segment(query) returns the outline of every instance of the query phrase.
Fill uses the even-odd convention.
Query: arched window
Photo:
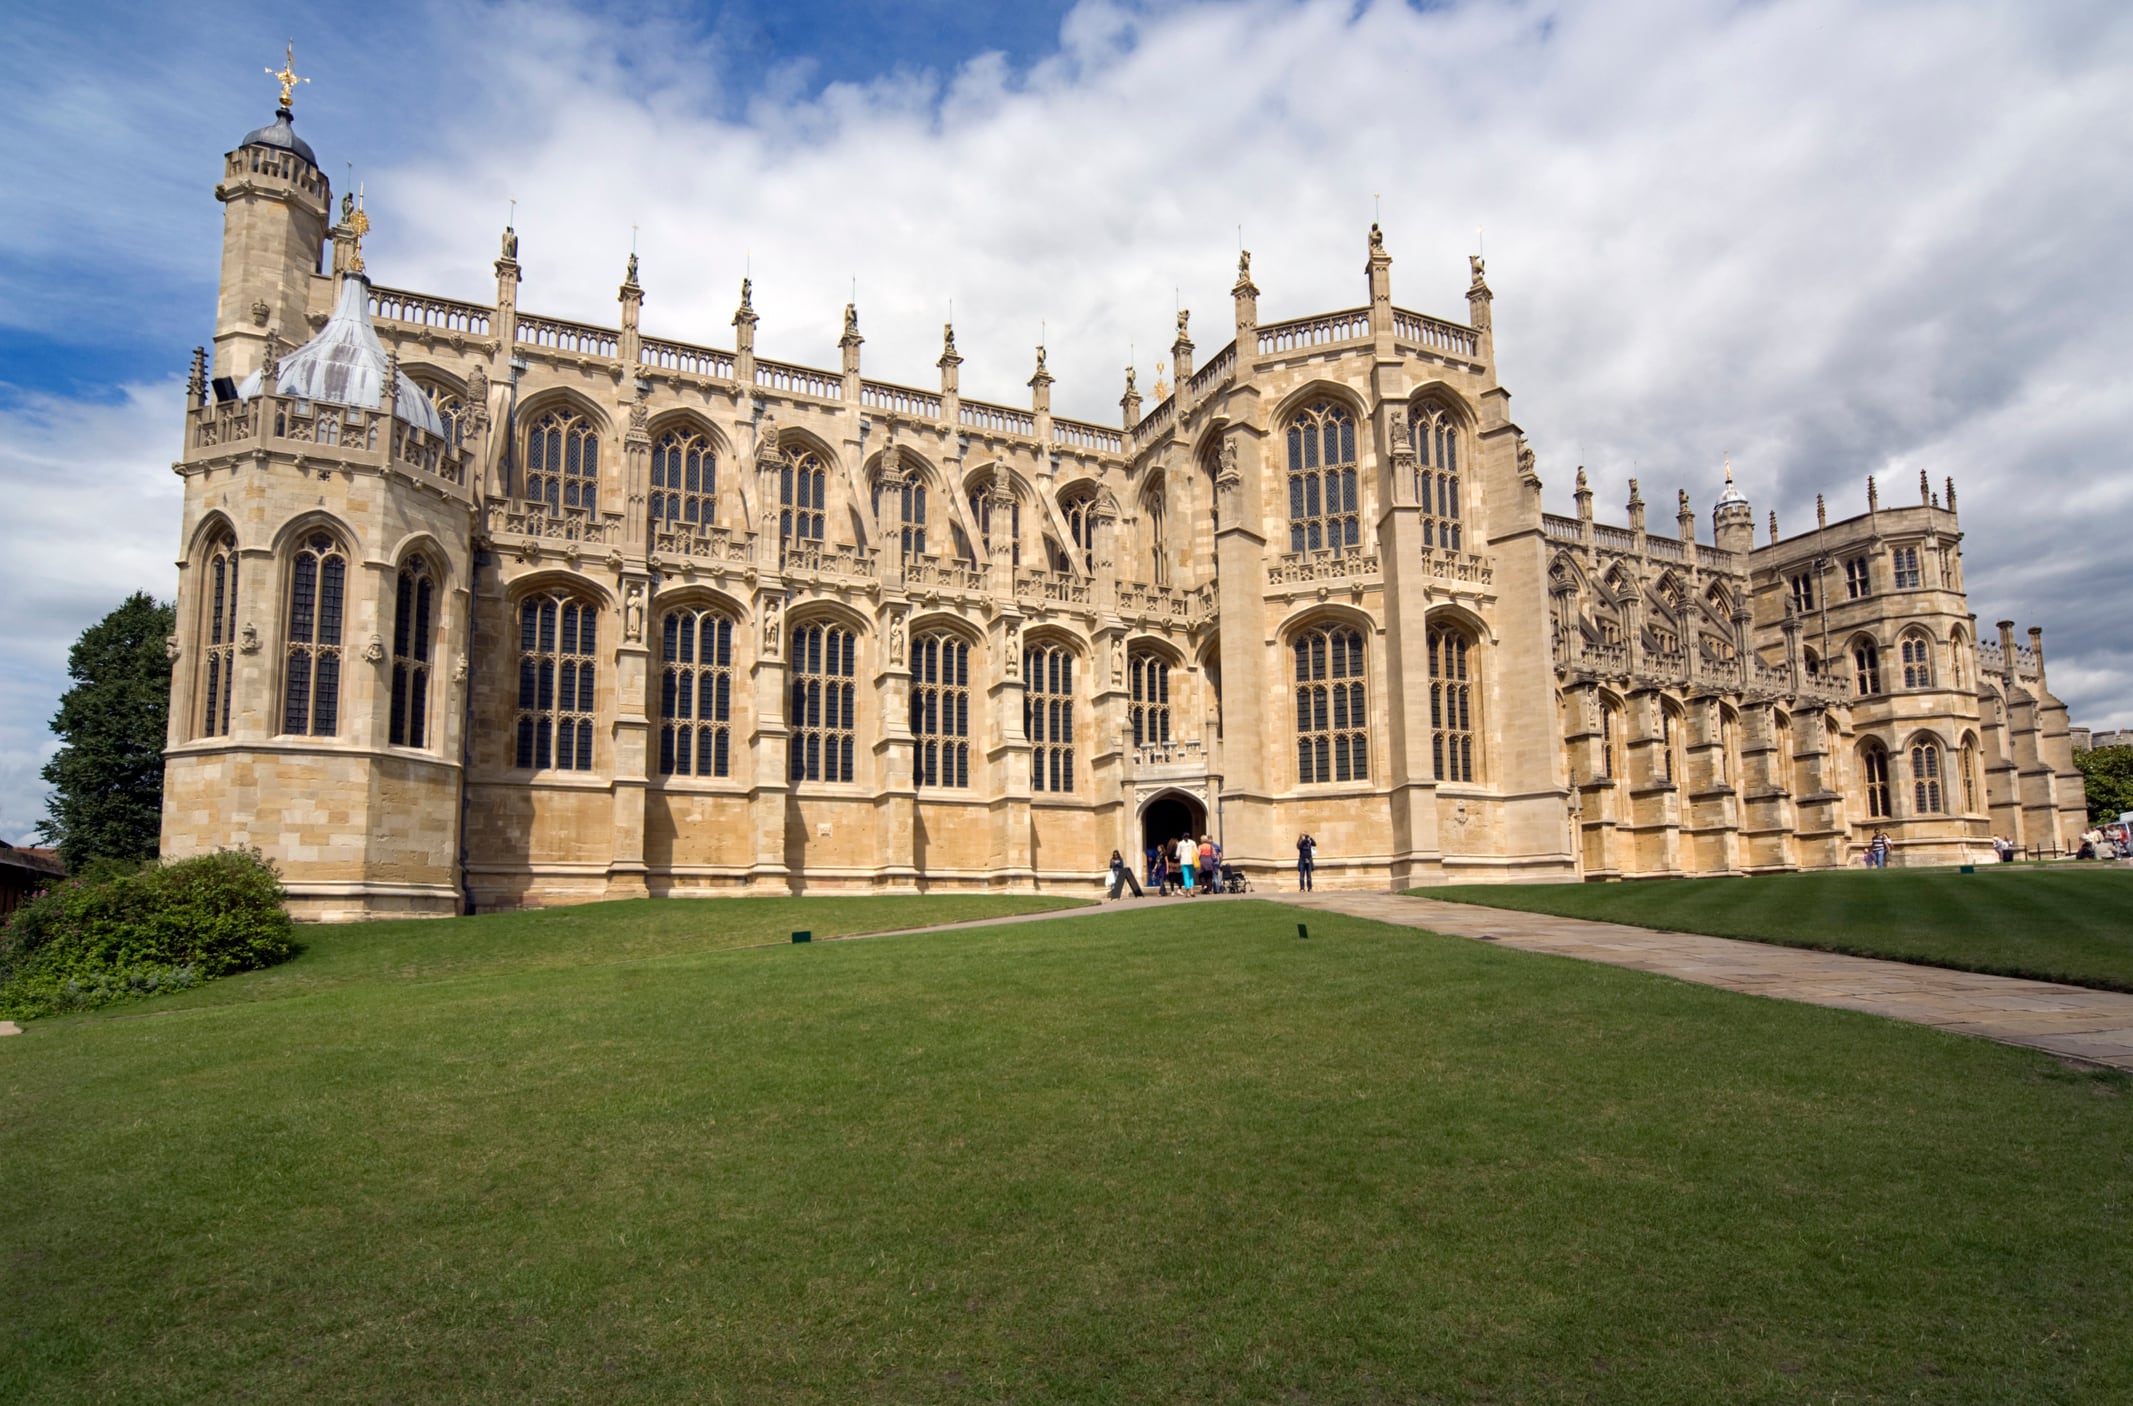
[[[1978,813],[1977,749],[1974,742],[1966,738],[1961,747],[1959,758],[1964,796],[1965,812]]]
[[[1056,793],[1075,790],[1074,767],[1075,755],[1073,653],[1063,645],[1037,644],[1024,649],[1025,704],[1025,734],[1032,746],[1032,790]]]
[[[1434,407],[1417,407],[1410,420],[1410,432],[1416,456],[1416,496],[1421,509],[1425,545],[1455,551],[1463,547],[1460,499],[1460,458],[1458,422],[1446,412]]]
[[[336,734],[347,567],[345,551],[331,535],[314,531],[299,545],[292,564],[285,660],[283,734],[329,736]]]
[[[1861,697],[1882,693],[1877,646],[1870,640],[1862,639],[1854,643],[1852,652],[1855,667],[1856,691]]]
[[[911,728],[915,741],[914,779],[917,785],[967,789],[969,782],[970,721],[969,686],[969,644],[953,634],[941,633],[918,637],[913,643],[911,694]]]
[[[463,398],[455,392],[437,387],[424,387],[442,423],[445,441],[456,448],[462,444],[467,421],[468,408]]]
[[[546,594],[526,598],[520,605],[520,664],[515,763],[520,768],[588,771],[592,770],[598,607],[564,594]]]
[[[1879,745],[1870,744],[1861,751],[1862,770],[1865,783],[1868,813],[1870,818],[1885,819],[1892,816],[1888,755]]]
[[[791,636],[792,689],[790,710],[789,773],[792,780],[851,782],[854,778],[856,710],[856,639],[851,631],[836,625],[811,624],[794,627]]]
[[[1167,743],[1171,738],[1171,714],[1169,680],[1169,661],[1154,653],[1136,653],[1129,661],[1130,697],[1130,714],[1134,744],[1138,747]]]
[[[1159,490],[1143,495],[1143,513],[1147,528],[1147,539],[1150,555],[1151,582],[1158,586],[1167,586],[1169,582],[1169,567],[1165,536],[1165,498]]]
[[[705,436],[691,429],[674,429],[663,433],[653,449],[650,502],[650,521],[655,534],[663,527],[670,530],[680,526],[709,526],[714,522],[716,505],[716,454]]]
[[[1094,516],[1095,494],[1085,489],[1062,501],[1061,505],[1072,541],[1081,559],[1084,570],[1090,574],[1094,572],[1094,541],[1095,523]]]
[[[571,410],[557,409],[538,416],[528,433],[526,456],[526,498],[545,505],[550,513],[591,513],[597,509],[599,438],[587,418]]]
[[[1910,748],[1910,760],[1914,791],[1914,810],[1923,814],[1937,814],[1943,810],[1943,796],[1941,780],[1941,753],[1938,745],[1931,742],[1919,742]]]
[[[391,745],[421,748],[428,744],[429,689],[436,582],[426,559],[418,555],[409,559],[398,573],[394,619],[391,698],[389,708],[389,741]]]
[[[1428,630],[1427,642],[1430,682],[1432,740],[1435,775],[1441,781],[1470,782],[1475,781],[1472,687],[1470,667],[1471,642],[1464,630],[1441,624]]]
[[[224,530],[213,539],[208,550],[202,606],[204,615],[201,634],[205,667],[200,736],[221,736],[230,732],[237,632],[238,576],[237,545],[234,536]]]
[[[1364,646],[1362,636],[1351,628],[1329,625],[1308,630],[1294,641],[1298,782],[1304,784],[1367,779],[1368,747]]]
[[[725,777],[730,775],[734,625],[730,617],[718,611],[679,609],[664,614],[661,625],[660,744],[659,764],[662,775]]]
[[[782,542],[823,540],[826,516],[826,476],[822,462],[813,451],[801,447],[783,450],[780,474],[780,538]]]
[[[1021,566],[1022,525],[1019,498],[995,479],[988,478],[971,489],[969,500],[973,518],[989,562],[1001,551],[1008,553],[1011,566]]]
[[[1952,632],[1950,638],[1950,663],[1951,681],[1954,689],[1966,691],[1971,687],[1966,657],[1967,638],[1959,628]]]
[[[1602,775],[1609,779],[1615,778],[1619,773],[1618,740],[1620,730],[1618,718],[1619,708],[1612,702],[1603,699],[1600,707],[1602,764]]]
[[[1360,544],[1359,498],[1354,421],[1348,410],[1336,402],[1322,401],[1303,409],[1292,418],[1288,432],[1290,547],[1291,552],[1342,550]]]
[[[1932,687],[1932,673],[1929,641],[1923,635],[1907,634],[1900,642],[1900,653],[1903,675],[1903,686],[1907,689],[1924,689]]]
[[[925,555],[926,547],[927,492],[923,482],[913,477],[897,483],[885,483],[877,479],[873,485],[872,502],[877,528],[885,541],[895,540],[904,559]],[[893,523],[883,512],[885,500],[891,509],[894,519]]]
[[[1682,771],[1679,754],[1681,729],[1675,708],[1663,699],[1659,703],[1661,727],[1660,780],[1668,784],[1675,784]]]

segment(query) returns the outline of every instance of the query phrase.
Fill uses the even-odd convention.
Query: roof
[[[62,878],[66,873],[66,867],[57,850],[51,848],[16,846],[0,839],[0,867],[27,871],[36,874]]]
[[[315,167],[317,163],[313,149],[293,131],[291,110],[285,107],[278,109],[274,122],[250,132],[240,144],[240,148],[257,146],[291,151]]]
[[[359,273],[344,277],[334,312],[318,335],[279,362],[276,389],[282,395],[334,404],[374,407],[380,405],[386,375],[391,363],[371,323],[368,310],[368,282]],[[397,374],[394,410],[397,417],[440,437],[445,434],[443,423],[427,393],[403,372]],[[248,400],[260,394],[262,375],[256,370],[239,386],[239,397]]]

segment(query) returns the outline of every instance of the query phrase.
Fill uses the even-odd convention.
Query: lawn
[[[2123,1402],[2133,1383],[2133,1085],[1982,1040],[1338,917],[1246,901],[1126,908],[1086,918],[935,935],[733,949],[733,928],[831,911],[705,902],[596,911],[464,963],[365,931],[324,933],[291,965],[164,1003],[39,1022],[0,1047],[0,1396],[12,1401],[975,1402]],[[677,924],[638,951],[611,927]],[[478,926],[432,925],[440,949]]]
[[[2133,992],[2133,870],[2091,865],[1992,865],[1967,875],[1956,870],[1833,871],[1752,877],[1573,885],[1473,885],[1409,890],[1415,896],[1779,944]]]

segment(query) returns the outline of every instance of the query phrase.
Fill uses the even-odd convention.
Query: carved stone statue
[[[516,260],[518,252],[518,237],[513,227],[507,225],[501,235],[501,258],[509,260]]]
[[[1374,256],[1384,254],[1384,242],[1380,225],[1374,222],[1370,228],[1369,237],[1369,251]]]
[[[363,657],[367,662],[376,663],[381,662],[384,657],[384,650],[381,637],[375,633],[370,636],[363,650]]]
[[[759,469],[775,469],[780,463],[779,429],[773,415],[766,414],[758,427],[755,457]]]
[[[959,359],[956,348],[954,331],[952,323],[944,323],[944,344],[943,359]]]
[[[624,617],[624,627],[625,639],[629,642],[639,642],[643,637],[645,602],[645,587],[641,582],[631,582],[627,590]]]
[[[1006,676],[1010,678],[1019,677],[1021,658],[1021,626],[1019,620],[1012,619],[1007,622],[1004,650],[1004,664]]]
[[[1395,406],[1389,413],[1388,430],[1390,441],[1396,452],[1410,447],[1405,413]]]
[[[640,384],[637,389],[637,395],[629,410],[629,419],[630,429],[634,432],[642,433],[647,429],[649,414],[649,384]]]
[[[1114,687],[1123,687],[1125,679],[1126,653],[1123,637],[1113,640],[1112,653],[1112,683]]]
[[[352,222],[355,211],[355,199],[352,192],[344,192],[340,205],[340,222],[345,225]]]
[[[855,303],[846,303],[844,310],[843,334],[844,338],[853,338],[859,335],[858,323]]]
[[[249,655],[258,652],[260,645],[259,635],[254,624],[249,621],[243,626],[239,639],[239,652]]]
[[[1472,285],[1481,286],[1485,280],[1485,259],[1479,254],[1471,254],[1469,257]]]
[[[454,662],[452,677],[455,682],[464,682],[467,677],[469,669],[469,663],[466,655],[462,654]]]
[[[1248,283],[1250,279],[1250,267],[1251,255],[1248,250],[1240,250],[1238,266],[1238,279],[1240,283]]]
[[[1176,314],[1176,339],[1180,341],[1188,340],[1188,326],[1190,314],[1190,309],[1179,309]]]
[[[638,256],[634,251],[628,257],[626,272],[625,283],[631,285],[638,284],[639,263]]]
[[[779,658],[781,633],[780,616],[782,602],[779,597],[772,596],[765,599],[763,605],[763,637],[762,648],[765,658]]]
[[[894,666],[902,666],[905,661],[905,644],[904,621],[901,613],[891,617],[888,641],[889,645],[890,663]]]
[[[1239,446],[1237,437],[1234,433],[1223,437],[1220,455],[1220,468],[1218,472],[1218,482],[1224,484],[1235,484],[1241,482],[1241,469],[1239,463]]]
[[[175,632],[166,636],[166,659],[173,664],[180,658],[181,653],[179,641],[179,637]]]

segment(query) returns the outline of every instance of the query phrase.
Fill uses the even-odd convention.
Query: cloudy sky
[[[1863,510],[1866,475],[1909,502],[1920,468],[1958,480],[1972,609],[2045,627],[2052,683],[2080,723],[2133,725],[2133,392],[2133,9],[2120,0],[1467,3],[1259,0],[1220,4],[939,0],[618,5],[437,3],[49,6],[10,15],[0,56],[0,601],[0,838],[24,838],[42,813],[41,767],[71,639],[133,589],[174,590],[179,409],[187,349],[210,338],[221,216],[212,194],[222,153],[272,113],[270,66],[297,40],[297,123],[338,187],[361,180],[375,227],[365,251],[380,282],[487,300],[498,230],[515,198],[528,310],[607,322],[635,226],[650,333],[727,346],[740,276],[753,271],[765,356],[834,366],[840,307],[857,287],[869,375],[926,386],[952,299],[967,395],[1019,404],[1042,335],[1061,413],[1113,423],[1129,355],[1148,384],[1178,301],[1198,312],[1204,351],[1219,343],[1241,226],[1268,320],[1363,303],[1365,229],[1382,218],[1400,305],[1462,318],[1467,253],[1485,232],[1501,369],[1558,511],[1582,462],[1607,514],[1635,474],[1654,503],[1682,487],[1707,511],[1729,452],[1745,491],[1789,531],[1808,525],[1818,491],[1840,516]]]

